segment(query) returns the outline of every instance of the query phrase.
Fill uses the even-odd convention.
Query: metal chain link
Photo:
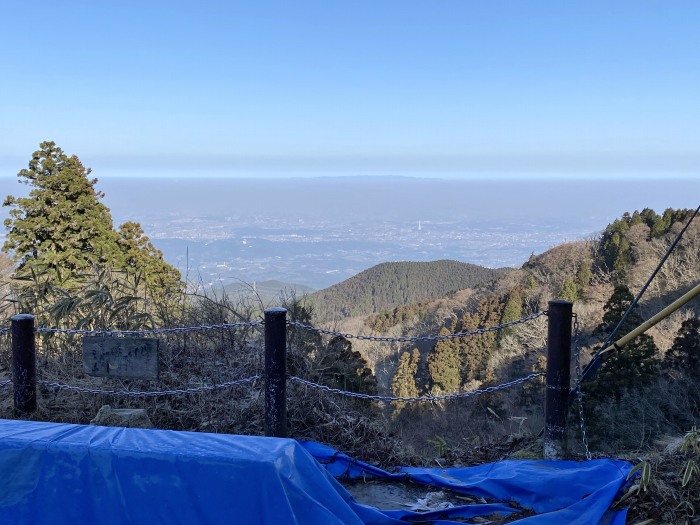
[[[467,398],[498,391],[506,389],[516,385],[521,384],[539,377],[543,375],[542,373],[534,373],[529,375],[503,384],[461,393],[450,394],[438,396],[408,397],[399,397],[375,395],[345,391],[340,389],[314,383],[295,376],[290,377],[289,380],[303,385],[332,393],[356,398],[390,402],[429,402],[444,401],[462,398]]]
[[[128,391],[106,390],[91,388],[86,388],[42,380],[36,382],[45,387],[59,391],[65,390],[67,391],[99,395],[106,395],[118,397],[137,398],[141,397],[145,398],[154,397],[174,396],[210,392],[225,389],[242,384],[254,382],[260,379],[261,376],[257,375],[246,378],[212,385],[182,389],[158,391]]]
[[[348,339],[366,340],[370,341],[410,343],[422,341],[437,341],[472,336],[500,330],[528,322],[546,314],[546,312],[538,312],[521,319],[490,327],[476,330],[444,335],[415,337],[389,337],[356,335],[317,328],[313,326],[291,321],[287,323],[290,326],[317,333],[324,335],[339,336]]]
[[[0,335],[4,334],[10,331],[12,329],[9,327],[3,327],[1,328],[0,329]]]
[[[574,350],[576,370],[576,393],[578,401],[579,419],[582,438],[586,459],[591,461],[592,457],[589,448],[585,425],[583,405],[583,396],[581,388],[582,382],[582,374],[580,360],[580,344],[579,346],[580,329],[577,315],[573,313],[574,321]]]
[[[0,389],[2,389],[12,384],[12,380],[3,380],[5,381],[0,381]]]
[[[262,321],[245,322],[211,325],[206,325],[191,327],[184,327],[166,328],[135,330],[91,330],[71,329],[49,328],[37,328],[34,332],[41,333],[80,335],[115,336],[124,335],[124,336],[143,335],[155,335],[173,333],[193,332],[215,330],[225,330],[248,327],[255,327],[264,325]]]

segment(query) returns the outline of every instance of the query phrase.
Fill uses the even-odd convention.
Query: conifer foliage
[[[84,167],[77,155],[69,156],[53,142],[43,142],[33,154],[27,168],[18,173],[19,181],[31,188],[26,197],[8,196],[2,204],[10,208],[10,217],[4,221],[8,236],[1,250],[11,255],[15,263],[16,296],[21,308],[34,313],[48,312],[49,317],[71,319],[82,309],[94,312],[97,306],[112,302],[138,313],[138,319],[151,321],[155,309],[172,303],[182,291],[181,273],[164,261],[162,253],[153,246],[138,223],[128,222],[115,231],[109,209],[99,201],[105,195],[94,188],[98,179],[90,178],[91,170]],[[129,321],[120,320],[116,325],[90,315],[89,328],[108,322],[98,328],[133,327],[134,314]]]
[[[700,378],[700,318],[694,316],[685,320],[682,324],[679,330],[671,348],[666,355],[666,366],[670,368],[674,368],[682,372],[695,382]]]
[[[37,263],[53,270],[82,271],[96,263],[103,264],[115,259],[118,252],[118,234],[114,231],[109,210],[98,200],[104,195],[94,189],[97,179],[88,179],[91,170],[84,167],[77,156],[68,156],[52,142],[44,142],[32,156],[28,169],[21,170],[18,174],[21,182],[32,187],[27,197],[7,197],[2,205],[11,207],[10,218],[5,220],[7,239],[2,250],[13,254],[20,270],[30,264]]]
[[[646,334],[642,334],[613,354],[603,365],[592,385],[592,397],[601,398],[612,396],[619,398],[624,391],[644,387],[652,381],[658,368],[659,351],[652,338]],[[623,316],[633,299],[632,295],[628,287],[624,285],[617,285],[610,298],[604,307],[604,315],[601,323],[595,331],[603,335],[610,333]],[[641,324],[642,320],[638,313],[632,311],[620,328],[617,337],[625,335]]]

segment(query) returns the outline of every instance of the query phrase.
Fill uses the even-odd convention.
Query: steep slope
[[[442,260],[431,262],[389,262],[372,267],[345,281],[310,295],[309,300],[314,308],[314,318],[318,321],[323,321],[376,313],[402,305],[426,301],[445,296],[460,289],[471,288],[490,282],[512,270],[507,268],[493,269],[471,264],[448,260]]]

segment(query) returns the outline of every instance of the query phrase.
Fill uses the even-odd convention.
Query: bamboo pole
[[[679,309],[694,298],[700,294],[700,282],[695,287],[652,317],[624,336],[601,351],[598,356],[602,357],[622,347]]]

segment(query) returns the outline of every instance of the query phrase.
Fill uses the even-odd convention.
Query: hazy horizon
[[[209,282],[277,280],[319,288],[333,284],[381,262],[404,260],[428,261],[447,258],[492,267],[521,266],[533,252],[538,254],[558,244],[594,236],[623,213],[650,208],[661,214],[667,208],[697,208],[700,180],[576,181],[483,181],[390,177],[270,179],[138,179],[104,177],[99,180],[96,189],[105,193],[104,203],[111,211],[115,227],[128,220],[140,222],[155,246],[164,252],[166,260],[181,270]],[[29,191],[25,185],[0,179],[0,191],[5,195]],[[7,208],[1,208],[0,216],[7,217]]]

